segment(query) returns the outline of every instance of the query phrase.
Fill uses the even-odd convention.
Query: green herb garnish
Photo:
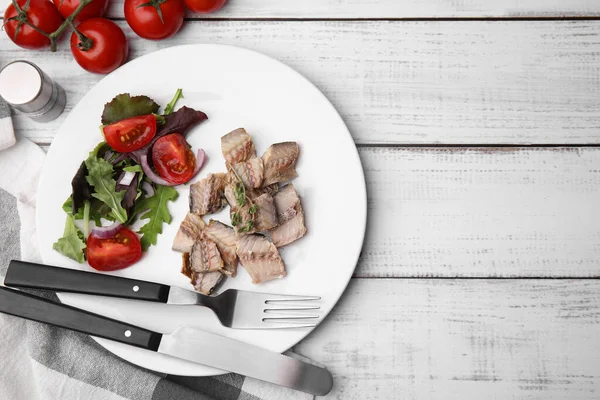
[[[174,201],[178,196],[178,192],[173,188],[168,186],[156,185],[155,194],[150,197],[146,197],[138,201],[136,208],[139,212],[146,211],[139,219],[148,219],[147,223],[137,232],[142,235],[140,240],[143,251],[147,250],[150,245],[155,245],[157,241],[157,236],[162,233],[162,228],[163,222],[170,223],[172,218],[167,206],[169,201]]]

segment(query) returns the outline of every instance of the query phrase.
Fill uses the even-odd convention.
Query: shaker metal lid
[[[5,66],[0,72],[0,95],[4,100],[13,105],[23,105],[32,102],[38,95],[42,87],[42,77],[36,66],[24,61],[15,61]]]

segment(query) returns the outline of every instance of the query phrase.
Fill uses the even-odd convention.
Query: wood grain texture
[[[295,68],[318,86],[334,104],[348,125],[357,143],[368,144],[600,144],[600,21],[557,22],[553,21],[384,22],[220,21],[189,21],[175,38],[159,42],[136,39],[128,28],[132,59],[160,48],[189,43],[218,43],[242,46],[265,53]],[[102,77],[82,71],[72,59],[70,52],[64,45],[57,54],[21,50],[8,40],[0,40],[0,64],[23,57],[37,63],[65,87],[68,93],[68,110]],[[14,122],[21,134],[41,142],[50,142],[64,117],[50,124],[36,124],[17,115]]]
[[[323,363],[334,375],[334,389],[326,398],[343,400],[398,399],[459,399],[463,400],[500,399],[597,400],[600,389],[600,281],[472,280],[379,280],[353,280],[344,296],[327,320],[296,347],[295,351]]]
[[[189,12],[187,16],[193,18],[240,18],[244,19],[265,18],[347,18],[356,19],[379,18],[439,18],[526,17],[567,17],[596,16],[600,15],[600,4],[594,0],[506,0],[502,1],[492,0],[303,0],[229,0],[226,6],[219,12],[208,15],[202,15]],[[112,1],[108,14],[112,17],[123,17],[123,0]]]
[[[356,275],[362,277],[539,277],[579,277],[600,276],[600,148],[519,149],[409,148],[361,148],[360,153],[365,172],[368,189],[368,226],[365,244]]]
[[[595,0],[506,0],[502,1],[492,0],[303,0],[228,0],[226,6],[218,12],[206,15],[187,12],[187,18],[232,18],[241,19],[284,18],[295,19],[299,18],[318,19],[338,18],[355,19],[383,18],[387,19],[412,18],[484,18],[488,17],[501,18],[564,17],[587,17],[600,16],[600,4]],[[111,0],[106,16],[113,18],[123,18],[123,0]],[[11,0],[0,0],[0,7],[5,8]]]

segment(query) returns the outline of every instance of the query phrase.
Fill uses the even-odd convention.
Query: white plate
[[[187,105],[206,112],[209,118],[191,131],[187,137],[193,148],[204,147],[210,161],[194,180],[202,179],[208,173],[226,170],[220,148],[220,136],[236,128],[244,127],[252,134],[259,156],[272,142],[297,141],[301,149],[295,185],[302,199],[308,232],[306,237],[280,250],[289,275],[285,278],[259,285],[253,285],[243,267],[236,278],[228,279],[221,291],[228,288],[289,294],[321,295],[324,316],[331,310],[347,286],[359,257],[366,227],[366,190],[362,166],[353,141],[344,123],[334,108],[316,87],[292,69],[264,55],[236,47],[213,45],[186,45],[164,49],[133,60],[100,81],[74,108],[58,132],[47,155],[40,180],[37,205],[37,225],[42,257],[45,263],[90,271],[88,264],[79,264],[54,251],[51,245],[62,235],[65,219],[61,206],[70,193],[70,182],[79,165],[102,138],[98,128],[103,105],[119,93],[144,94],[153,98],[164,107],[178,88],[182,88],[185,97],[177,106]],[[286,351],[305,337],[312,329],[278,330],[235,330],[222,327],[210,310],[199,307],[176,307],[124,300],[72,294],[59,294],[60,299],[65,303],[167,334],[180,325],[193,326],[279,352]],[[181,256],[170,249],[175,234],[188,209],[188,185],[178,187],[180,197],[170,208],[174,222],[163,226],[163,234],[137,264],[114,275],[162,283],[192,289],[188,279],[180,273]],[[143,367],[164,373],[191,376],[219,375],[219,370],[102,339],[96,339],[101,345],[121,358]],[[229,223],[227,215],[220,220]]]

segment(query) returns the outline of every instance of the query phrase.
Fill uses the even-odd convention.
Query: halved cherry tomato
[[[149,143],[155,136],[157,129],[156,117],[150,114],[148,115],[138,116],[125,119],[106,126],[103,130],[105,138],[108,144],[116,151],[125,153],[137,150]]]
[[[86,250],[88,263],[94,269],[102,271],[111,271],[125,268],[132,265],[140,259],[142,254],[141,244],[136,234],[130,230],[124,227],[119,230],[115,236],[109,239],[102,239],[90,234],[87,240],[87,246]]]
[[[102,17],[108,5],[108,0],[93,0],[92,2],[84,7],[78,15],[74,22],[79,23],[92,18]],[[52,0],[60,13],[64,18],[68,18],[80,4],[80,0]]]
[[[209,13],[214,12],[218,10],[223,7],[227,0],[184,0],[186,7],[195,12],[200,13]]]
[[[196,158],[189,145],[181,134],[174,133],[159,138],[152,147],[152,159],[155,169],[162,178],[173,184],[181,184],[187,182],[193,177],[196,164]]]

